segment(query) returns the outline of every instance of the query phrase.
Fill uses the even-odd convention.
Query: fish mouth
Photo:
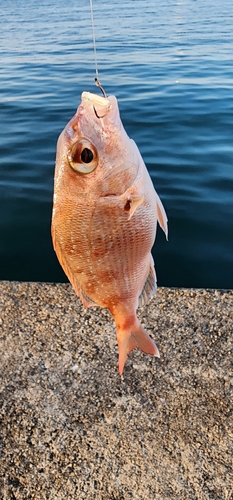
[[[97,105],[104,106],[108,105],[109,106],[110,106],[110,102],[108,98],[107,97],[103,97],[89,92],[84,91],[81,96],[81,98],[83,101],[87,101]]]
[[[108,113],[111,110],[112,106],[110,101],[107,97],[103,97],[86,91],[82,93],[81,100],[84,107],[85,107],[85,103],[87,105],[92,105],[93,107],[94,112],[97,118],[104,118]]]
[[[112,95],[105,97],[91,93],[91,92],[84,91],[81,96],[81,104],[78,109],[79,115],[85,114],[91,118],[94,114],[94,119],[98,118],[97,119],[101,127],[106,130],[110,127],[117,127],[118,131],[122,129],[122,126],[120,118],[118,105],[116,97]]]

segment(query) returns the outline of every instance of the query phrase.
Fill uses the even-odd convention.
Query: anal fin
[[[78,280],[73,279],[73,277],[72,275],[68,275],[68,277],[76,293],[82,302],[83,306],[86,308],[91,307],[98,306],[98,305],[95,301],[90,298],[82,288],[77,281]]]
[[[81,289],[79,289],[79,293],[78,294],[82,302],[84,307],[86,308],[96,306],[98,306],[98,304],[93,300]]]

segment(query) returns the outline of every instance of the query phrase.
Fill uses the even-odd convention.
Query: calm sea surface
[[[99,69],[99,76],[107,94],[115,94],[118,99],[123,123],[128,133],[137,143],[159,194],[165,206],[169,220],[169,243],[159,229],[154,251],[159,286],[181,286],[233,288],[233,0],[137,0],[121,1],[93,0]],[[95,72],[89,0],[19,0],[0,1],[0,116],[0,279],[48,281],[66,281],[52,248],[50,230],[56,138],[77,109],[82,91],[99,92],[94,85]]]

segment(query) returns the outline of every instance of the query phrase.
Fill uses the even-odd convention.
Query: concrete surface
[[[135,352],[131,354],[121,380],[117,370],[117,348],[113,321],[107,311],[96,308],[84,311],[70,285],[0,282],[1,379],[0,395],[1,407],[0,450],[0,498],[5,500],[18,499],[85,499],[108,500],[201,499],[233,500],[233,484],[232,463],[233,451],[232,386],[233,382],[232,355],[233,291],[178,289],[159,289],[156,297],[140,311],[140,318],[157,342],[161,355],[161,360]]]

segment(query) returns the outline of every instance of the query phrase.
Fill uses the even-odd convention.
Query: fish
[[[157,221],[168,238],[168,229],[166,212],[154,186],[136,143],[128,136],[121,121],[117,99],[113,96],[102,96],[84,91],[81,96],[81,102],[76,113],[59,136],[57,144],[52,219],[52,241],[58,260],[84,307],[98,306],[108,309],[115,320],[118,349],[118,373],[122,375],[127,357],[132,350],[138,348],[144,353],[160,357],[158,348],[141,324],[137,316],[137,309],[153,297],[157,288],[157,280],[151,251],[156,235]]]

